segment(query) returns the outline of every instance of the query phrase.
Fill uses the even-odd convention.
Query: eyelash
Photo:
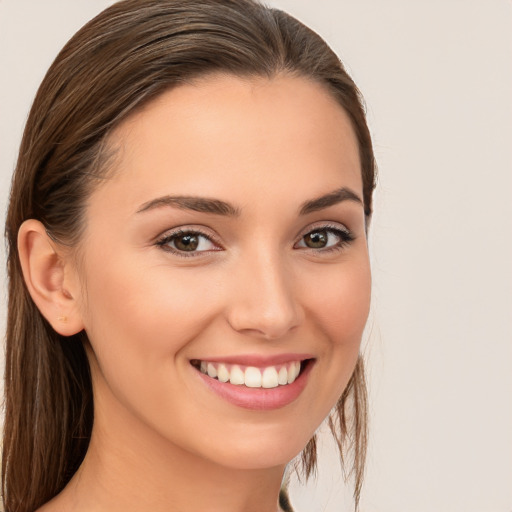
[[[166,234],[156,241],[156,245],[160,247],[165,251],[184,258],[197,257],[201,255],[205,252],[212,252],[210,251],[192,251],[194,252],[181,251],[171,247],[169,245],[173,240],[185,235],[190,235],[204,238],[216,245],[220,245],[214,238],[200,231],[192,229],[180,229]]]
[[[212,237],[198,230],[190,229],[179,229],[170,233],[167,233],[156,241],[156,245],[165,251],[184,258],[197,257],[206,252],[215,252],[220,249],[201,251],[183,251],[173,248],[168,245],[173,241],[181,236],[190,235],[204,238],[215,245],[220,246],[220,244]],[[328,233],[333,234],[339,238],[338,242],[329,247],[316,249],[305,247],[304,248],[314,252],[329,253],[341,251],[356,239],[348,229],[342,229],[338,226],[328,225],[321,225],[313,228],[303,234],[300,239],[302,241],[306,236],[316,232],[324,231]]]
[[[317,226],[309,230],[301,236],[301,241],[308,235],[317,232],[325,231],[330,234],[333,234],[339,238],[338,242],[329,247],[316,249],[305,247],[311,251],[320,252],[323,254],[337,252],[338,252],[346,248],[355,240],[355,236],[346,228],[345,229],[341,228],[337,225],[326,224]]]

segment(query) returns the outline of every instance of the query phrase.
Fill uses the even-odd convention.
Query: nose
[[[283,337],[299,325],[303,319],[303,312],[293,286],[294,280],[290,270],[286,268],[286,262],[282,261],[277,257],[268,255],[261,255],[244,262],[236,268],[230,278],[233,282],[227,312],[228,321],[232,328],[240,333],[270,340],[275,340]]]

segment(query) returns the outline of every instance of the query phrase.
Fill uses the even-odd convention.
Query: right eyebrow
[[[303,203],[300,209],[300,215],[304,215],[330,207],[344,201],[351,201],[363,205],[362,199],[352,190],[346,187],[343,187],[312,200],[307,201]]]
[[[194,196],[174,196],[166,195],[149,201],[143,204],[136,212],[140,213],[162,207],[169,206],[181,209],[226,216],[238,217],[240,214],[240,210],[231,204],[221,200],[217,199]]]

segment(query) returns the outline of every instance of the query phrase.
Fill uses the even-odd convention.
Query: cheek
[[[199,325],[207,310],[215,307],[213,300],[215,298],[214,289],[211,285],[202,285],[196,276],[187,272],[173,272],[163,266],[151,269],[141,267],[134,264],[124,264],[120,262],[114,266],[103,266],[100,271],[90,272],[87,284],[87,303],[86,314],[91,329],[101,332],[99,326],[111,329],[115,327],[132,334],[141,331],[158,331],[163,335],[177,332],[181,329],[187,330],[195,325]],[[172,327],[172,331],[160,330],[164,327]]]
[[[108,378],[132,380],[136,377],[146,381],[148,368],[163,368],[162,361],[172,362],[174,358],[190,341],[200,335],[218,308],[214,284],[202,284],[199,275],[183,271],[173,272],[166,266],[151,268],[143,267],[134,262],[118,260],[115,265],[95,265],[96,271],[89,269],[87,284],[87,306],[85,316],[86,331],[103,373]]]
[[[317,284],[317,293],[311,298],[309,307],[314,311],[313,317],[317,319],[318,326],[328,338],[332,349],[341,348],[357,345],[358,348],[367,319],[369,311],[371,295],[371,276],[368,261],[363,259],[327,272],[316,280]]]
[[[311,410],[319,409],[318,417],[325,417],[341,396],[349,381],[357,362],[362,337],[368,316],[371,296],[371,277],[369,265],[367,258],[362,259],[342,265],[337,269],[330,269],[321,279],[319,275],[317,282],[322,285],[315,299],[310,301],[311,317],[315,320],[314,329],[322,334],[318,337],[325,341],[320,345],[321,349],[320,355],[322,360],[317,366],[323,377],[322,389],[314,398],[311,404]]]
[[[95,387],[95,405],[109,421],[117,421],[112,416],[116,410],[121,418],[137,417],[157,431],[170,435],[171,429],[180,432],[176,411],[185,416],[197,417],[197,411],[189,412],[189,402],[181,398],[188,392],[184,386],[188,358],[183,357],[192,340],[199,339],[219,310],[215,281],[201,285],[201,272],[190,273],[182,270],[175,271],[163,265],[151,268],[126,261],[118,260],[115,265],[103,266],[101,271],[88,272],[86,329],[93,352],[93,380]]]

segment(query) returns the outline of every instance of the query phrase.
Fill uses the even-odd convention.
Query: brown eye
[[[185,235],[180,235],[174,238],[174,245],[178,250],[183,251],[192,251],[196,250],[199,244],[199,239],[197,235],[193,234],[183,234]]]
[[[327,226],[315,229],[304,235],[295,247],[298,248],[314,249],[323,253],[336,250],[341,250],[355,239],[353,236],[348,230]]]
[[[309,233],[304,236],[304,242],[307,247],[312,248],[322,248],[326,246],[328,242],[328,235],[326,230],[320,230]]]
[[[181,230],[169,234],[160,239],[156,244],[164,250],[180,256],[192,256],[199,255],[204,252],[220,250],[219,246],[214,243],[207,235],[194,231],[187,231]]]

